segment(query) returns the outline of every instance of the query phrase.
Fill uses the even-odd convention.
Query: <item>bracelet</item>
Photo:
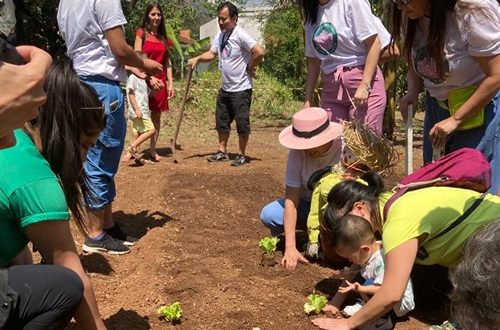
[[[372,88],[371,88],[370,84],[363,80],[360,81],[365,84],[367,92],[370,93],[372,92]]]

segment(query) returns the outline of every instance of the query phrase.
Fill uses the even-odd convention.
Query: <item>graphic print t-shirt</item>
[[[447,21],[444,53],[445,57],[443,63],[443,77],[438,74],[436,63],[428,55],[427,43],[430,19],[426,18],[419,19],[412,49],[412,64],[416,73],[423,78],[425,88],[431,96],[441,100],[446,100],[450,91],[459,88],[478,84],[486,77],[474,57],[481,57],[492,56],[500,54],[500,6],[496,0],[469,0],[470,6],[475,6],[473,10],[462,10],[458,12],[447,14]]]
[[[256,45],[256,41],[243,29],[236,25],[228,38],[225,33],[219,32],[212,44],[211,51],[218,54],[219,62],[219,66],[222,76],[222,90],[229,92],[237,92],[246,90],[252,88],[252,78],[247,74],[246,70],[251,58],[251,49]],[[227,39],[227,42],[222,43],[223,39]],[[220,48],[223,44],[223,49]]]
[[[363,42],[368,38],[379,33],[380,25],[376,22],[371,10],[369,2],[365,0],[332,0],[325,5],[319,6],[316,24],[305,24],[306,41],[305,46],[305,56],[321,59],[321,69],[324,74],[332,73],[337,67],[344,66],[349,67],[362,65],[366,62],[367,51]]]

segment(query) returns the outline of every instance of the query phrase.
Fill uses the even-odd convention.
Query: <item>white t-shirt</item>
[[[127,86],[126,84],[127,92],[128,110],[129,118],[133,119],[137,117],[130,101],[129,90],[132,90],[141,111],[143,119],[150,119],[149,98],[149,89],[145,81],[145,80],[139,78],[131,73],[127,80]]]
[[[248,74],[246,70],[251,58],[251,49],[256,45],[256,41],[243,29],[239,26],[235,26],[222,52],[220,48],[224,34],[220,31],[212,43],[211,51],[218,54],[219,62],[219,66],[222,76],[222,90],[229,92],[237,92],[247,90],[252,88],[252,79]]]
[[[374,17],[375,25],[376,25],[378,32],[378,36],[380,40],[381,44],[381,49],[385,48],[385,47],[389,46],[391,37],[391,35],[388,31],[379,17],[375,16]]]
[[[385,269],[385,258],[382,247],[378,251],[374,252],[365,265],[361,265],[360,273],[362,277],[366,280],[373,280],[373,285],[381,285],[383,281]],[[401,317],[409,312],[415,308],[414,298],[413,291],[411,280],[410,279],[406,288],[403,296],[400,302],[394,306],[394,310],[397,316]]]
[[[58,9],[57,17],[60,33],[66,43],[68,55],[73,62],[74,68],[78,75],[82,76],[99,75],[114,81],[123,81],[127,78],[124,66],[118,62],[113,54],[105,37],[104,31],[123,25],[127,23],[123,13],[120,0],[61,0]]]
[[[379,33],[380,26],[377,24],[368,0],[331,0],[325,5],[319,5],[316,24],[305,24],[305,56],[321,59],[321,69],[324,74],[330,74],[338,67],[351,67],[365,65],[366,57],[368,52],[363,42],[368,38]]]
[[[449,91],[459,88],[478,84],[486,77],[474,57],[486,57],[500,54],[500,6],[496,0],[468,0],[464,3],[469,3],[475,9],[455,11],[447,15],[447,20],[445,44],[445,59],[443,68],[445,76],[440,78],[434,61],[425,56],[429,25],[429,18],[419,19],[412,49],[412,64],[417,74],[423,78],[425,88],[431,96],[441,100],[447,100]]]
[[[310,177],[314,172],[327,166],[336,164],[340,161],[342,152],[342,143],[340,139],[336,139],[329,150],[319,158],[312,158],[306,155],[305,150],[299,150],[289,149],[285,179],[285,185],[294,188],[302,188],[301,194],[301,198],[309,202],[311,199],[312,192],[307,189],[307,183]]]
[[[0,0],[0,32],[7,36],[15,31],[16,20],[15,13],[15,6],[12,0]]]

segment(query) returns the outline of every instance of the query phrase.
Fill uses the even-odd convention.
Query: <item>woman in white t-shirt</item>
[[[305,258],[300,254],[296,247],[295,232],[297,228],[305,230],[311,203],[311,192],[307,187],[307,183],[311,174],[330,165],[336,164],[340,161],[342,146],[341,138],[342,126],[337,123],[330,122],[326,111],[320,108],[306,108],[294,114],[291,125],[284,129],[279,136],[279,140],[282,145],[290,149],[288,157],[285,179],[285,197],[267,204],[261,211],[261,219],[264,225],[270,229],[272,235],[278,235],[285,232],[285,252],[281,263],[289,270],[293,270],[296,266],[298,261],[307,262]]]
[[[386,103],[386,95],[383,76],[381,71],[377,65],[381,49],[381,43],[378,30],[383,29],[383,25],[377,23],[372,13],[368,0],[312,0],[302,2],[302,8],[305,19],[305,54],[307,58],[307,77],[305,102],[304,107],[309,107],[312,103],[314,90],[320,73],[322,73],[322,84],[321,105],[329,114],[330,121],[334,121],[358,119],[370,126],[378,133],[382,132],[383,115]]]
[[[478,147],[491,161],[493,172],[493,184],[490,192],[496,193],[500,185],[499,142],[499,118],[492,121],[498,110],[498,90],[500,86],[500,6],[496,0],[445,0],[441,1],[419,0],[401,0],[395,1],[393,38],[397,40],[404,25],[402,13],[406,16],[407,26],[405,32],[406,56],[409,62],[408,83],[408,93],[398,102],[404,118],[408,104],[417,104],[418,93],[426,89],[426,112],[424,122],[424,163],[432,162],[433,150],[442,150],[446,153],[464,147]]]

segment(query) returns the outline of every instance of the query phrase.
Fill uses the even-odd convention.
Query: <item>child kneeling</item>
[[[385,265],[384,254],[381,242],[375,240],[375,237],[370,223],[361,217],[353,215],[346,215],[338,223],[332,234],[335,239],[334,250],[340,256],[348,259],[353,263],[353,267],[360,267],[360,274],[365,281],[363,284],[357,282],[351,283],[346,280],[345,286],[340,286],[337,293],[323,310],[337,314],[341,306],[349,293],[354,292],[358,293],[362,299],[353,305],[347,306],[341,311],[344,316],[349,317],[361,309],[364,304],[378,291],[383,281]],[[399,318],[415,308],[412,285],[410,280],[407,286],[403,297],[393,309],[395,313]],[[393,324],[389,314],[359,329],[393,329]]]

